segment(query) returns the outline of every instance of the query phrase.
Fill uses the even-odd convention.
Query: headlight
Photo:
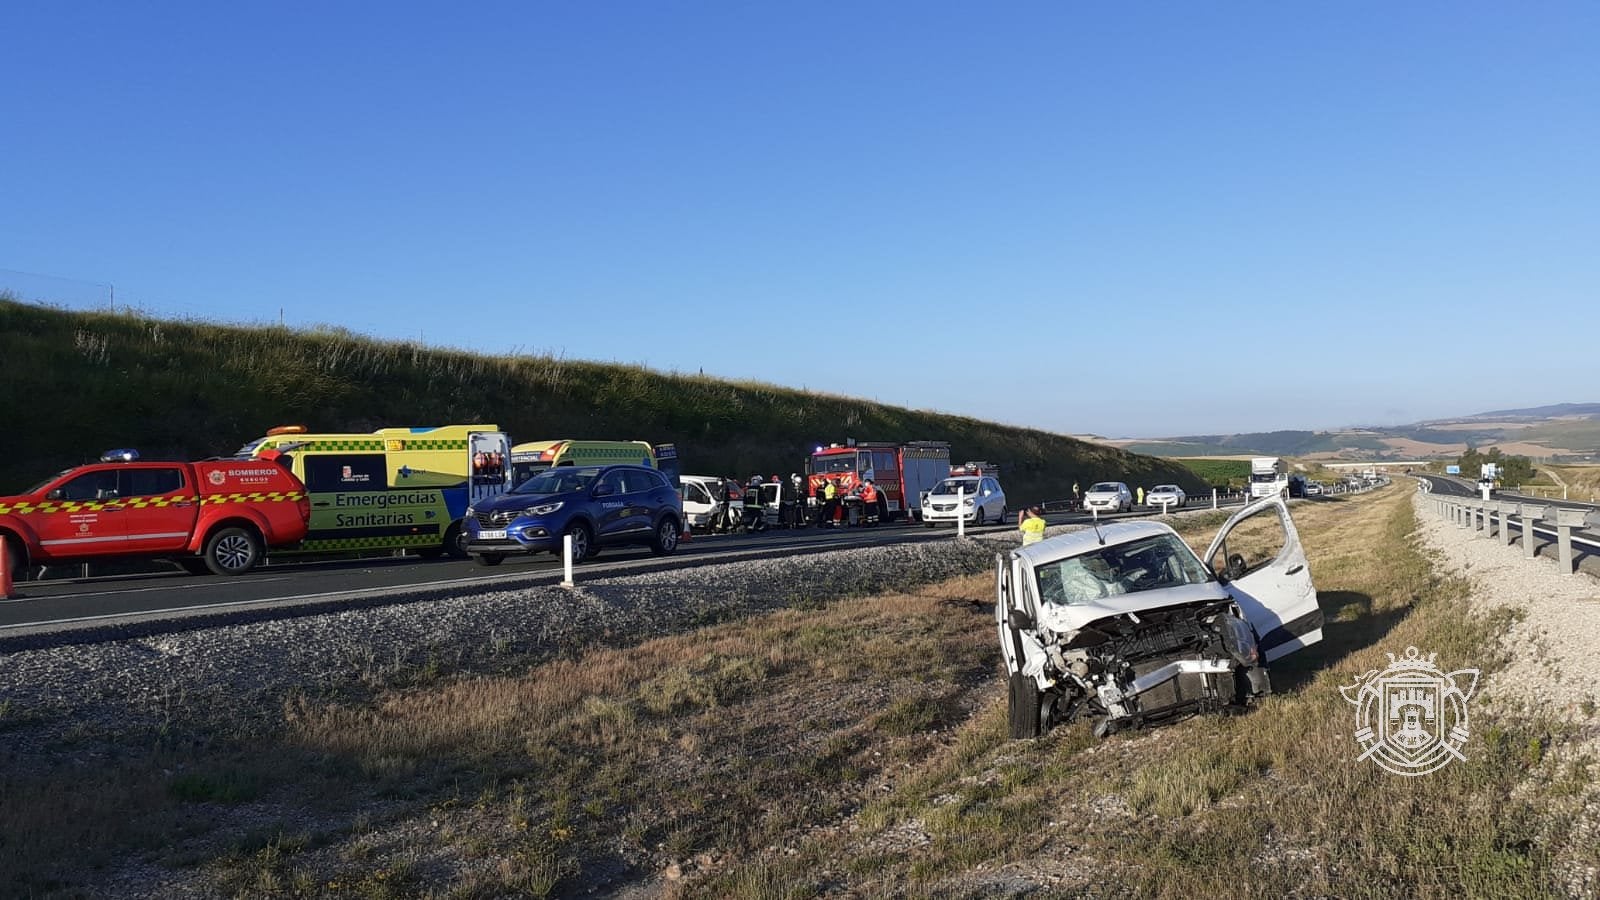
[[[543,504],[527,508],[523,512],[524,515],[540,516],[548,515],[557,511],[563,506],[563,502],[559,501],[551,503]]]
[[[464,517],[470,519],[475,517],[475,507],[469,506],[465,512]]]
[[[971,507],[975,505],[974,499],[964,499],[964,506]]]

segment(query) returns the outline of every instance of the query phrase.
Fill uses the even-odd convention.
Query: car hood
[[[1090,491],[1085,493],[1085,500],[1096,499],[1116,499],[1122,497],[1121,492],[1117,491]]]
[[[1146,498],[1155,497],[1177,497],[1182,492],[1166,490],[1167,491],[1151,491],[1146,494]]]
[[[1229,595],[1220,583],[1208,582],[1112,596],[1089,604],[1062,605],[1045,603],[1038,604],[1038,627],[1064,633],[1078,631],[1098,620],[1130,613],[1137,614],[1144,611],[1228,599]]]
[[[541,504],[560,501],[564,502],[584,499],[586,492],[575,491],[566,493],[544,494],[525,493],[521,494],[505,493],[489,498],[476,501],[472,505],[476,512],[484,513],[523,509]]]

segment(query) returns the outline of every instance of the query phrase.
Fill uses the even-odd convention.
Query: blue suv
[[[548,468],[504,494],[475,503],[466,513],[466,549],[481,566],[496,566],[509,555],[548,551],[560,555],[563,535],[572,535],[574,562],[593,556],[603,546],[648,545],[655,554],[671,554],[678,545],[683,518],[680,494],[663,473],[651,468],[629,465]]]

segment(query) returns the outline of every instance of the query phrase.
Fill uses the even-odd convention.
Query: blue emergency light
[[[103,462],[114,462],[119,461],[128,462],[137,461],[140,457],[139,451],[132,449],[115,449],[107,451],[101,455],[100,460]]]

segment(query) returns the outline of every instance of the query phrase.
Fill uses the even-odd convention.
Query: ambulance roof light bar
[[[109,450],[101,455],[100,461],[105,462],[131,462],[139,460],[140,456],[139,452],[135,449],[124,448]]]

